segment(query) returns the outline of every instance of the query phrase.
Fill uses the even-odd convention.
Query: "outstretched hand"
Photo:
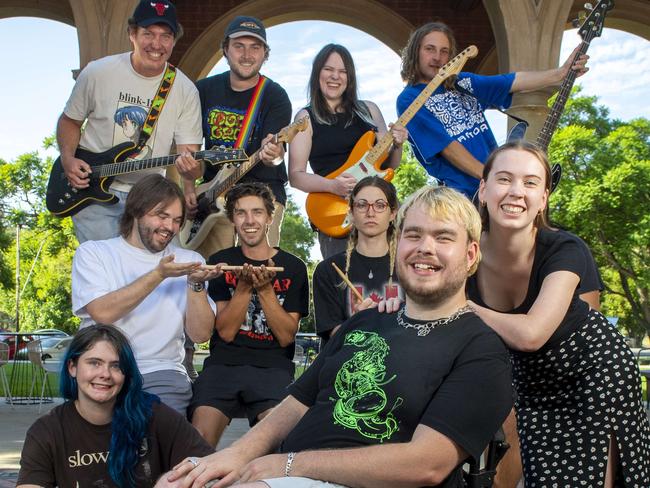
[[[155,269],[155,271],[159,273],[162,279],[165,279],[171,277],[176,277],[189,275],[199,269],[201,265],[201,262],[178,263],[174,262],[175,257],[174,253],[164,257],[163,257]]]

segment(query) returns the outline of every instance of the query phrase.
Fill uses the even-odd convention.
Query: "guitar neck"
[[[258,149],[248,160],[243,163],[230,175],[213,188],[206,192],[206,196],[211,200],[221,195],[236,184],[239,180],[259,162],[259,157],[260,149]]]
[[[542,128],[539,133],[535,144],[546,153],[548,151],[548,147],[562,115],[566,104],[570,96],[573,85],[578,73],[571,68],[563,81],[555,100],[546,119]],[[591,41],[591,38],[583,40],[575,59],[577,59],[580,55],[585,54]]]
[[[105,164],[101,165],[98,175],[101,177],[111,177],[119,175],[126,174],[143,170],[169,166],[172,166],[179,155],[174,155],[164,156],[139,160],[135,159],[128,159],[124,161]],[[190,154],[195,158],[193,159],[202,159],[205,151],[197,151]]]

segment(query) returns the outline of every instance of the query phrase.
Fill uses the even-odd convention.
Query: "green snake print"
[[[399,396],[388,412],[383,411],[387,405],[387,395],[381,387],[394,380],[396,375],[385,380],[386,370],[384,361],[390,350],[385,340],[375,332],[353,331],[345,335],[344,346],[351,346],[362,348],[343,364],[336,377],[335,388],[338,398],[329,398],[336,402],[333,414],[335,424],[339,424],[346,428],[354,429],[366,438],[377,439],[381,442],[391,437],[398,429],[398,423],[392,412],[404,402]]]

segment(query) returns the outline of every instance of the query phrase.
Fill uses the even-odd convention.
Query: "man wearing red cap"
[[[221,47],[231,70],[197,81],[197,87],[200,95],[204,138],[207,149],[215,145],[243,147],[249,156],[260,148],[260,160],[240,181],[254,181],[268,184],[274,194],[275,202],[274,218],[268,232],[269,244],[274,247],[279,245],[281,221],[286,201],[285,185],[287,181],[283,144],[273,142],[270,137],[291,122],[291,104],[285,90],[278,84],[260,74],[260,69],[270,54],[264,26],[258,18],[246,16],[236,16],[228,26]],[[220,216],[213,220],[214,224],[210,233],[198,246],[190,245],[207,258],[219,250],[233,246],[235,233],[232,225],[224,213]],[[216,169],[206,167],[203,180],[224,179],[225,173],[216,175]],[[186,244],[181,233],[181,244]]]
[[[184,179],[184,184],[193,188],[194,178],[200,176],[200,168],[197,162],[188,157],[190,151],[195,151],[200,147],[201,139],[200,106],[197,91],[192,82],[178,70],[171,74],[168,63],[175,43],[183,32],[177,20],[175,6],[167,0],[143,0],[137,6],[128,22],[128,34],[134,51],[105,57],[90,63],[81,72],[57,125],[57,137],[64,171],[73,189],[88,188],[91,165],[74,155],[78,147],[97,153],[103,152],[121,143],[129,141],[142,142],[141,130],[164,77],[172,76],[173,81],[162,110],[150,135],[138,148],[136,159],[169,155],[173,142],[182,156],[177,159],[176,167]],[[118,225],[129,189],[147,173],[164,170],[148,170],[117,176],[109,189],[121,200],[115,205],[93,204],[74,214],[75,232],[79,241],[108,239],[119,235]]]

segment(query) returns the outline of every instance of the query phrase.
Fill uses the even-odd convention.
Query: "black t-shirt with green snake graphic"
[[[417,426],[423,424],[448,437],[475,458],[479,456],[504,420],[512,406],[510,366],[508,354],[500,338],[473,313],[468,313],[446,326],[438,326],[426,336],[418,336],[416,330],[404,328],[397,323],[396,314],[382,314],[373,309],[360,312],[344,323],[340,331],[332,338],[313,364],[289,389],[289,393],[310,408],[282,444],[282,452],[323,449],[358,447],[383,443],[409,443]],[[456,469],[441,486],[448,487],[462,486],[460,474]],[[405,316],[409,323],[418,322]]]

